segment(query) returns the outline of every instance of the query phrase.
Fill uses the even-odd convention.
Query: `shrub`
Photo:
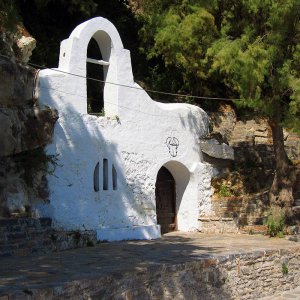
[[[279,231],[276,235],[276,237],[280,238],[284,238],[285,235],[284,235],[283,231]]]
[[[283,275],[287,275],[288,273],[288,268],[287,264],[283,263],[282,264],[282,273]]]
[[[271,237],[275,237],[275,236],[279,237],[283,237],[283,230],[285,222],[285,214],[283,210],[279,208],[272,208],[269,212],[266,219],[265,224],[268,227],[267,232]]]
[[[224,184],[221,184],[220,187],[219,192],[219,196],[224,197],[229,197],[233,195],[228,186]]]

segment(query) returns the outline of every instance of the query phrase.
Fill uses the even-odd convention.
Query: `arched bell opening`
[[[108,73],[110,53],[111,51],[111,39],[105,32],[101,31],[97,31],[90,40],[87,47],[86,74],[87,100],[87,112],[90,114],[104,115],[105,81]]]
[[[104,100],[103,96],[104,84],[104,74],[103,65],[97,64],[90,61],[92,60],[99,61],[103,60],[101,52],[98,44],[96,40],[92,38],[89,43],[87,49],[87,64],[86,68],[87,86],[87,112],[90,114],[95,114],[103,112],[104,108]]]

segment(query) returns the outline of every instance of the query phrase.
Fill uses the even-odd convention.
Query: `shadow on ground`
[[[253,253],[264,253],[264,249],[288,249],[295,244],[281,239],[270,239],[261,236],[237,235],[205,235],[197,233],[189,234],[174,233],[163,236],[162,240],[142,241],[133,241],[98,244],[94,247],[73,250],[45,255],[2,259],[0,277],[0,295],[7,295],[22,298],[20,296],[31,295],[33,299],[169,299],[232,299],[235,293],[228,284],[227,272],[222,266],[224,261],[230,261],[234,264],[239,255]]]
[[[61,286],[61,297],[68,297],[70,282],[78,281],[85,282],[90,286],[89,295],[95,299],[129,297],[128,294],[134,293],[145,299],[161,295],[175,295],[179,293],[186,299],[190,299],[201,290],[208,288],[205,280],[212,280],[219,290],[222,285],[218,278],[206,278],[192,263],[210,258],[213,253],[218,253],[222,252],[222,247],[196,246],[191,238],[180,236],[165,236],[162,240],[148,241],[134,241],[111,243],[101,243],[94,247],[49,254],[26,257],[2,259],[2,270],[0,274],[0,295],[13,292],[18,292],[29,295],[35,295],[37,291]],[[195,279],[199,280],[200,289],[194,291]],[[84,293],[79,288],[79,293]]]

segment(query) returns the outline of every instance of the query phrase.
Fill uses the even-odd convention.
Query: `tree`
[[[251,108],[257,113],[267,117],[272,130],[273,144],[276,166],[276,174],[270,192],[270,197],[272,204],[290,208],[293,202],[292,188],[295,178],[294,169],[286,154],[284,147],[283,126],[300,131],[300,0],[214,0],[210,1],[204,0],[174,0],[170,1],[144,0],[142,4],[142,11],[141,16],[145,23],[141,34],[148,51],[148,58],[158,57],[162,59],[166,66],[172,66],[180,70],[175,75],[181,74],[180,80],[184,82],[185,89],[197,95],[207,95],[239,97],[242,101],[235,101],[236,105]]]

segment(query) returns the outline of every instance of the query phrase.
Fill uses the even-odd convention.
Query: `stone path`
[[[300,244],[282,239],[270,238],[254,235],[230,235],[226,234],[220,235],[193,233],[175,233],[164,235],[161,240],[143,241],[133,241],[98,244],[94,247],[71,250],[43,255],[34,255],[27,257],[14,257],[0,258],[0,297],[11,292],[23,292],[41,288],[53,288],[77,280],[98,278],[102,276],[112,275],[117,277],[127,272],[142,270],[144,266],[151,267],[184,263],[207,258],[238,254],[271,250],[299,248]],[[293,295],[299,295],[299,288],[294,291],[277,297],[296,299]],[[267,299],[276,299],[272,297]]]

